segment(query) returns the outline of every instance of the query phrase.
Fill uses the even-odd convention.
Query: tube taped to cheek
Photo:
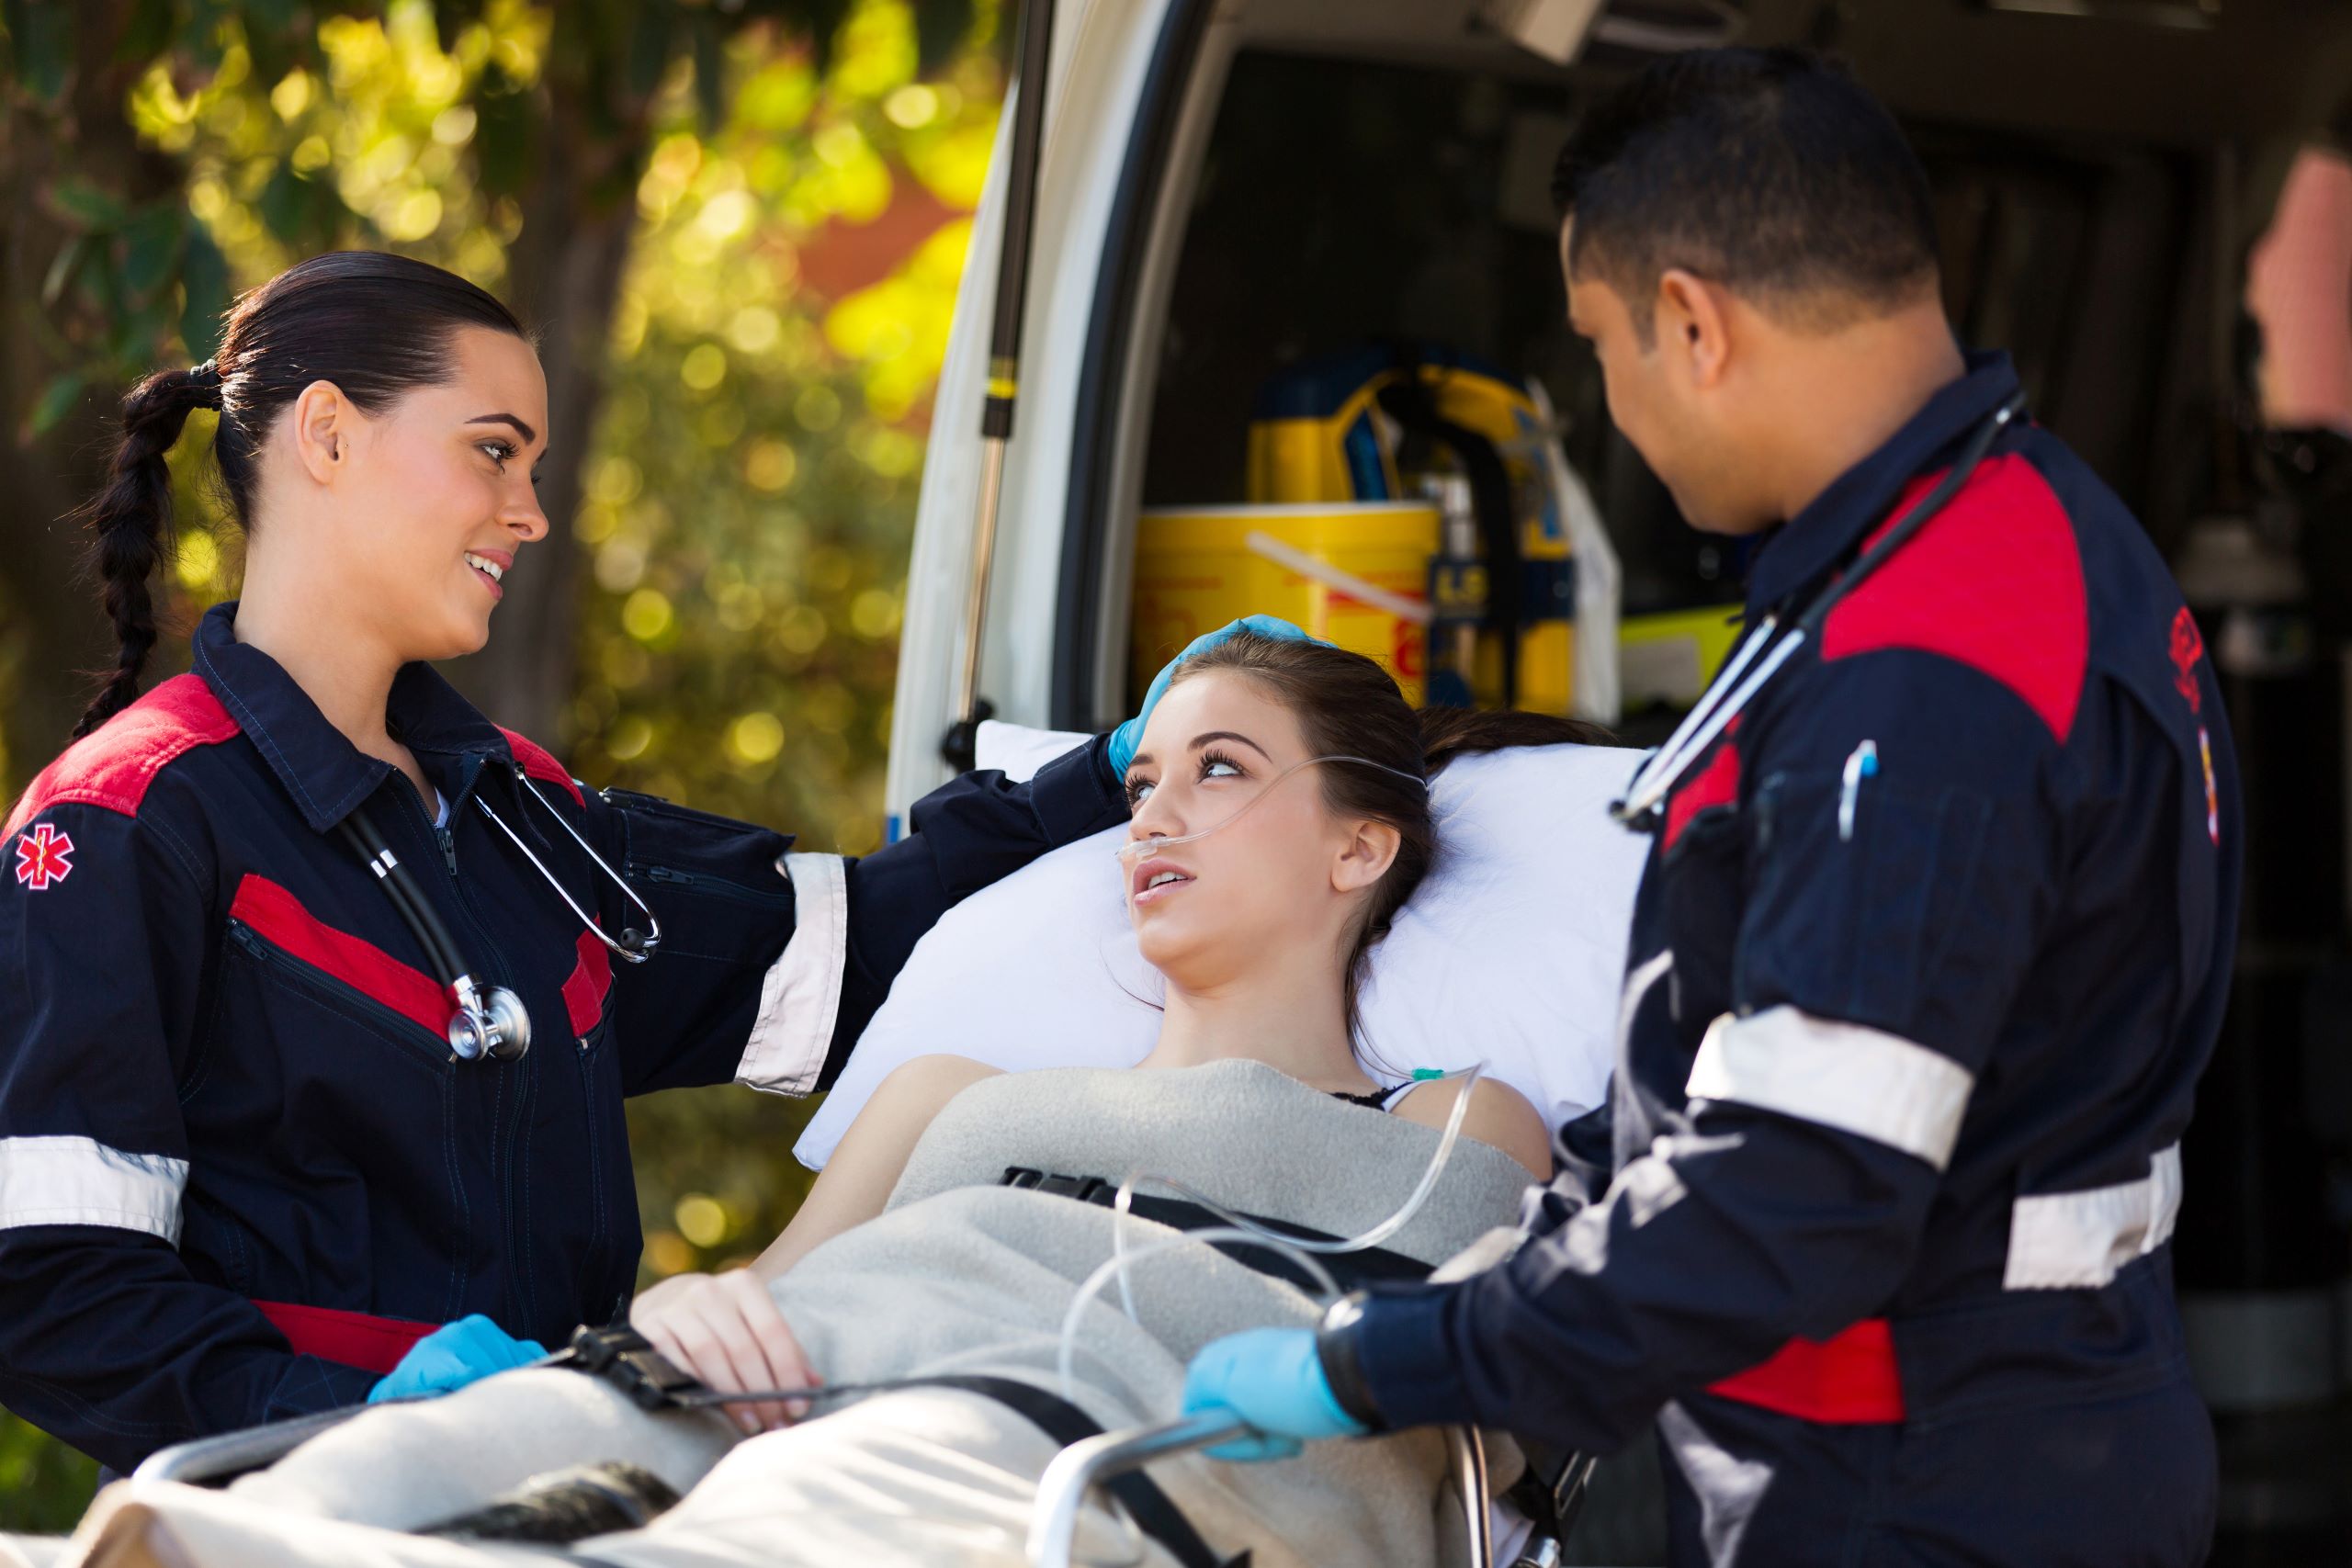
[[[1152,860],[1161,850],[1198,841],[1233,824],[1268,796],[1287,778],[1307,768],[1325,763],[1352,763],[1369,767],[1411,782],[1426,790],[1430,786],[1427,777],[1359,756],[1336,754],[1305,759],[1276,773],[1261,790],[1219,821],[1197,831],[1179,836],[1159,836],[1125,841],[1114,852],[1123,864]]]

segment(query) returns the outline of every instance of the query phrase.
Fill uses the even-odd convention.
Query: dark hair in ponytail
[[[1385,669],[1366,657],[1316,642],[1269,638],[1241,631],[1182,662],[1173,679],[1181,681],[1214,671],[1231,671],[1252,678],[1296,717],[1310,755],[1361,757],[1432,781],[1454,758],[1469,753],[1527,746],[1614,743],[1610,731],[1584,721],[1527,712],[1440,708],[1414,711]],[[1325,805],[1339,816],[1373,818],[1396,829],[1400,839],[1396,859],[1374,889],[1345,964],[1346,1019],[1351,1040],[1360,1034],[1359,998],[1372,947],[1386,935],[1397,912],[1428,874],[1439,848],[1428,788],[1381,769],[1334,765],[1318,770]]]
[[[120,435],[104,488],[75,514],[93,536],[92,559],[119,647],[114,667],[74,729],[75,739],[89,733],[137,698],[143,664],[157,637],[149,579],[163,561],[171,533],[171,485],[166,457],[192,411],[220,411],[213,447],[229,504],[240,525],[251,531],[262,450],[277,415],[315,381],[329,381],[363,412],[375,414],[404,392],[445,382],[450,372],[449,339],[460,326],[480,326],[527,338],[513,312],[481,288],[436,266],[386,253],[334,252],[306,260],[239,299],[226,318],[220,351],[206,366],[148,376],[123,400]]]

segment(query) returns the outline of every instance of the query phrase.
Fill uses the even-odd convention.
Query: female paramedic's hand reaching
[[[1137,751],[1148,718],[1170,686],[1175,670],[1187,660],[1233,636],[1238,630],[1247,629],[1261,637],[1282,640],[1323,641],[1309,637],[1300,627],[1272,615],[1254,615],[1236,620],[1195,638],[1158,673],[1148,687],[1139,713],[1113,730],[1108,747],[1108,760],[1114,775],[1123,780]]]
[[[419,1340],[367,1396],[369,1404],[449,1393],[492,1374],[530,1364],[548,1354],[537,1341],[513,1338],[485,1315],[477,1314],[454,1321]]]
[[[716,1275],[683,1274],[662,1280],[633,1299],[628,1320],[659,1353],[713,1390],[728,1393],[817,1386],[821,1381],[808,1366],[799,1343],[771,1296],[765,1280],[752,1269],[736,1269]],[[806,1400],[722,1406],[747,1435],[785,1427],[807,1414]]]

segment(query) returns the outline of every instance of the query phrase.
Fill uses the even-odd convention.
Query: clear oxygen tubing
[[[1164,849],[1198,841],[1233,824],[1268,796],[1288,777],[1308,767],[1325,763],[1348,762],[1370,767],[1408,781],[1426,790],[1430,786],[1428,777],[1359,756],[1334,754],[1306,759],[1276,773],[1262,788],[1224,818],[1207,828],[1186,835],[1130,840],[1117,847],[1114,853],[1123,863],[1151,859]]]
[[[1399,1207],[1377,1224],[1353,1237],[1328,1240],[1297,1237],[1261,1225],[1177,1179],[1142,1172],[1131,1173],[1118,1188],[1113,1208],[1113,1256],[1091,1271],[1077,1291],[1063,1320],[1057,1365],[1063,1397],[1071,1397],[1077,1332],[1085,1310],[1114,1277],[1119,1281],[1124,1310],[1132,1321],[1137,1317],[1129,1272],[1130,1264],[1186,1246],[1236,1241],[1283,1252],[1317,1281],[1326,1305],[1344,1293],[1317,1258],[1374,1248],[1399,1232],[1419,1211],[1433,1191],[1455,1149],[1477,1082],[1487,1066],[1484,1060],[1425,1081],[1464,1080],[1435,1148],[1415,1188]],[[1146,1182],[1172,1190],[1226,1221],[1226,1225],[1162,1238],[1144,1247],[1131,1249],[1125,1242],[1135,1189]]]

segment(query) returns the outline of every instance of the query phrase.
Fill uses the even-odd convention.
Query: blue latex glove
[[[1315,1330],[1269,1327],[1227,1336],[1204,1346],[1189,1365],[1183,1393],[1183,1413],[1188,1416],[1212,1411],[1229,1411],[1249,1423],[1260,1435],[1230,1441],[1205,1450],[1215,1459],[1248,1461],[1295,1457],[1305,1439],[1362,1435],[1368,1429],[1340,1408],[1320,1361]]]
[[[1139,714],[1118,726],[1112,735],[1107,757],[1114,773],[1123,779],[1136,754],[1148,716],[1170,685],[1176,668],[1189,658],[1228,638],[1238,630],[1246,629],[1264,637],[1290,640],[1313,640],[1298,626],[1274,616],[1253,614],[1196,637],[1156,676],[1148,690]]]
[[[367,1398],[369,1404],[450,1392],[485,1377],[543,1359],[548,1353],[537,1341],[514,1339],[482,1314],[473,1314],[444,1325],[417,1342],[390,1372],[373,1388]]]

